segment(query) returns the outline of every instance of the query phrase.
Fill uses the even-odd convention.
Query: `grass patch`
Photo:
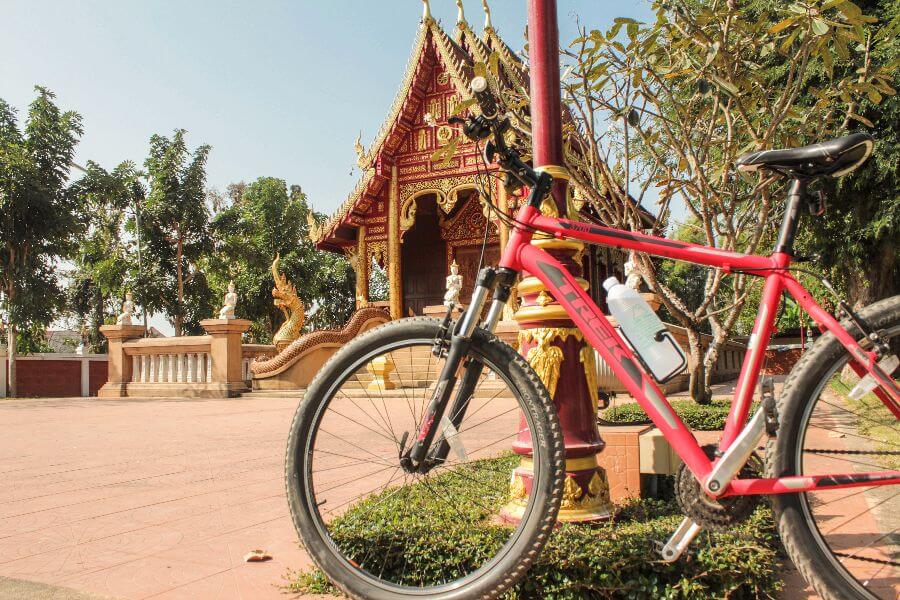
[[[858,400],[853,400],[849,396],[852,387],[844,384],[838,374],[829,381],[829,388],[836,393],[847,407],[858,415],[856,426],[859,435],[871,438],[877,442],[877,450],[887,452],[896,452],[900,446],[900,431],[897,426],[897,419],[876,395],[872,393],[867,394]],[[896,454],[875,455],[875,460],[889,470],[900,470],[900,457]]]
[[[689,428],[699,431],[714,431],[723,429],[730,407],[730,400],[715,400],[708,404],[698,404],[692,400],[676,400],[671,402],[672,407]],[[614,406],[600,412],[600,417],[609,422],[620,424],[647,422],[649,418],[645,411],[635,401],[624,404]],[[751,408],[751,413],[756,410],[759,402],[754,402]]]
[[[538,561],[506,598],[584,599],[603,598],[772,598],[780,587],[778,545],[769,509],[761,508],[732,534],[701,533],[691,553],[673,565],[660,561],[656,543],[668,538],[682,518],[673,502],[645,499],[623,506],[613,522],[590,526],[564,525],[555,530]],[[331,524],[334,541],[357,559],[373,551],[385,559],[385,570],[395,581],[401,574],[410,586],[443,581],[470,571],[494,553],[509,538],[509,531],[489,518],[505,503],[509,469],[517,462],[515,456],[473,463],[463,476],[453,472],[441,475],[431,485],[443,486],[446,494],[439,500],[420,483],[399,493],[392,489],[361,502]],[[310,593],[338,593],[319,570],[294,573],[289,587],[292,591]],[[503,491],[486,497],[479,487],[469,483],[472,477],[494,480],[491,489]]]

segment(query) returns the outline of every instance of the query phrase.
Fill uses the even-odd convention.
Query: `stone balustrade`
[[[249,361],[265,351],[248,345],[246,353],[241,343],[242,334],[249,328],[251,322],[241,319],[209,319],[200,322],[208,335],[159,338],[144,338],[144,328],[140,326],[108,325],[100,328],[109,341],[109,381],[98,391],[101,397],[147,396],[194,397],[233,397],[249,389]]]
[[[242,344],[242,356],[241,369],[242,377],[249,387],[251,386],[253,377],[252,365],[255,360],[264,360],[273,358],[277,354],[275,345],[257,344]]]

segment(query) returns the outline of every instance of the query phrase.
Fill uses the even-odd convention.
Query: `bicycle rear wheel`
[[[900,422],[873,393],[855,401],[847,395],[853,384],[841,381],[841,372],[850,356],[832,335],[826,334],[803,356],[787,379],[779,404],[780,428],[767,453],[767,469],[770,476],[815,475],[898,470],[900,466]],[[782,541],[798,570],[824,599],[894,599],[900,596],[900,485],[830,490],[826,487],[809,493],[774,495],[772,500]],[[893,353],[900,347],[900,300],[899,296],[873,304],[859,312],[866,322],[889,337]],[[845,322],[846,327],[866,346],[861,333]]]
[[[406,598],[494,598],[510,587],[534,561],[550,532],[559,508],[564,464],[563,442],[553,403],[532,369],[514,350],[487,332],[476,330],[467,359],[481,365],[481,372],[461,422],[454,428],[443,421],[435,444],[447,438],[450,448],[446,460],[425,474],[409,473],[400,465],[400,453],[418,437],[419,425],[445,359],[431,354],[440,323],[434,319],[415,318],[396,321],[364,334],[340,350],[315,377],[293,420],[286,456],[286,486],[293,522],[313,560],[343,591],[355,598],[394,600]],[[510,451],[514,440],[529,437],[534,451],[534,484],[518,492],[517,511],[502,511],[511,498],[510,477],[519,459]]]

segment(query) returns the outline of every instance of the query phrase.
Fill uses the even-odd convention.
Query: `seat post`
[[[800,209],[805,192],[807,183],[805,179],[797,178],[792,179],[789,189],[785,206],[785,214],[783,219],[774,251],[777,253],[784,253],[789,255],[793,255],[793,244],[800,216]]]

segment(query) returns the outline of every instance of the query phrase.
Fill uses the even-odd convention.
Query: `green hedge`
[[[528,599],[659,598],[772,598],[780,587],[778,546],[769,509],[761,508],[732,534],[701,534],[690,553],[673,565],[660,561],[657,546],[672,533],[681,519],[674,502],[646,499],[623,506],[613,522],[591,526],[563,525],[554,532],[538,561],[507,597]],[[362,555],[381,545],[387,557],[400,539],[409,552],[397,553],[396,564],[386,564],[394,577],[399,573],[436,583],[481,564],[508,536],[508,532],[478,511],[487,498],[479,495],[479,503],[468,500],[472,493],[458,477],[452,481],[454,490],[438,503],[430,492],[413,486],[408,493],[395,494],[391,499],[376,506],[382,495],[366,499],[332,523],[332,535],[342,548],[355,547]],[[320,571],[295,572],[289,587],[292,591],[308,593],[337,593]],[[505,471],[516,463],[514,458],[504,458],[479,471],[478,478],[495,477],[508,481]],[[476,528],[461,525],[459,510],[466,512],[466,521],[478,524]],[[497,510],[506,499],[499,495],[488,499]],[[412,519],[411,514],[428,514],[426,518]]]
[[[716,400],[708,404],[702,405],[690,400],[677,400],[671,402],[672,407],[689,428],[700,431],[713,431],[723,429],[730,407],[730,400]],[[642,408],[635,402],[630,402],[626,404],[616,405],[600,412],[600,418],[608,422],[620,424],[648,422],[649,418]],[[755,402],[751,409],[751,414],[759,404]]]

